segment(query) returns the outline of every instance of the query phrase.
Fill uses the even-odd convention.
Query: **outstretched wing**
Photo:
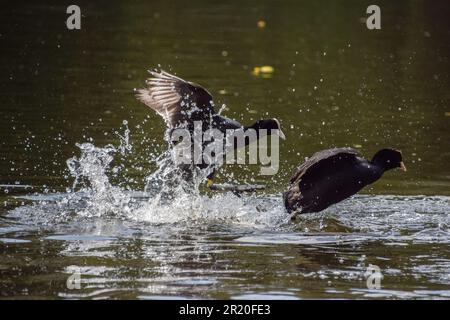
[[[317,152],[297,168],[296,172],[289,182],[292,184],[299,184],[300,191],[303,192],[311,186],[316,181],[320,180],[321,178],[329,176],[342,169],[353,164],[358,154],[356,150],[352,148],[335,148]]]
[[[202,120],[209,119],[214,112],[212,97],[210,93],[199,85],[191,82],[186,81],[180,78],[163,71],[149,70],[152,77],[146,80],[147,88],[137,90],[136,97],[140,101],[154,110],[163,117],[169,127],[174,127],[186,121]]]

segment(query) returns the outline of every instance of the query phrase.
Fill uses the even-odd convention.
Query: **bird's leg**
[[[290,214],[290,221],[294,222],[295,221],[296,221],[298,217],[301,213],[301,209],[298,209],[296,210]]]

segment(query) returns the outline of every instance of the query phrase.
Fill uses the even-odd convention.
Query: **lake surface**
[[[81,31],[69,31],[66,27],[66,7],[55,0],[46,5],[19,1],[2,6],[0,17],[0,298],[119,298],[146,299],[176,298],[291,299],[314,298],[450,298],[450,90],[450,34],[449,5],[447,1],[378,1],[382,11],[382,30],[368,31],[364,21],[367,4],[359,1],[249,1],[230,4],[193,0],[188,6],[182,1],[129,1],[121,3],[78,1],[83,15]],[[270,187],[265,191],[238,197],[232,194],[207,192],[203,186],[191,193],[174,190],[174,200],[165,203],[147,188],[161,172],[165,125],[161,118],[135,99],[133,89],[143,87],[148,68],[159,67],[204,86],[214,95],[217,107],[225,105],[223,114],[247,124],[266,117],[279,118],[287,139],[281,143],[279,172],[273,176],[261,176],[257,165],[222,166],[216,182],[263,183]],[[306,215],[293,224],[285,212],[281,197],[296,166],[315,151],[336,146],[351,146],[369,159],[380,148],[391,147],[402,150],[407,172],[392,171],[354,197],[317,214]],[[367,284],[375,267],[382,274],[379,289]],[[273,66],[270,74],[254,74],[254,67]],[[73,179],[78,168],[85,170],[82,182]]]

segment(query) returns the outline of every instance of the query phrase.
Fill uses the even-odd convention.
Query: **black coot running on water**
[[[385,171],[396,168],[407,171],[402,161],[402,155],[400,151],[389,149],[383,149],[377,152],[370,161],[358,156],[358,152],[351,148],[334,148],[317,152],[297,168],[296,172],[291,179],[289,190],[283,194],[285,206],[288,212],[291,213],[293,218],[298,214],[322,211],[331,205],[339,202],[355,194],[366,186],[380,179]]]
[[[220,115],[215,110],[212,96],[206,89],[195,83],[186,81],[178,77],[161,70],[148,70],[152,77],[146,80],[147,88],[137,90],[136,95],[137,99],[158,113],[165,121],[170,130],[178,128],[188,129],[193,134],[195,121],[201,121],[203,133],[209,129],[217,129],[225,134],[227,129],[242,129],[244,132],[250,128],[256,130],[256,139],[259,139],[259,129],[268,129],[268,134],[277,133],[281,139],[285,138],[277,119],[265,119],[257,121],[252,125],[247,127],[236,121]],[[200,164],[196,166],[202,169],[208,168],[208,186],[212,185],[214,173],[216,167],[205,164]],[[246,139],[246,145],[253,142]]]

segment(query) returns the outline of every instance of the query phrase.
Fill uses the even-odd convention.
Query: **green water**
[[[382,11],[382,30],[368,31],[363,20],[369,1],[243,1],[223,4],[196,0],[188,2],[177,1],[77,2],[83,14],[81,31],[69,31],[66,27],[66,6],[56,1],[48,4],[20,1],[2,5],[0,17],[0,185],[17,185],[13,187],[1,187],[0,230],[0,296],[46,298],[148,298],[159,296],[229,298],[256,297],[293,298],[318,297],[449,297],[449,236],[450,156],[449,144],[450,126],[450,42],[449,2],[445,1],[377,1]],[[146,176],[157,168],[150,155],[165,150],[163,120],[134,98],[133,89],[142,87],[149,68],[159,67],[202,85],[213,94],[217,106],[227,105],[223,114],[247,124],[267,116],[280,119],[287,140],[281,144],[279,173],[273,176],[258,176],[259,166],[226,166],[218,173],[218,181],[225,182],[231,172],[241,182],[257,180],[271,186],[262,196],[240,206],[246,213],[275,201],[277,216],[283,216],[280,196],[296,166],[316,151],[335,146],[352,146],[369,158],[380,148],[391,147],[402,150],[408,172],[388,172],[382,179],[362,192],[368,196],[351,200],[296,226],[280,222],[273,228],[255,218],[243,225],[214,219],[201,222],[171,221],[167,227],[108,217],[53,223],[50,216],[62,213],[56,208],[34,208],[29,201],[12,197],[30,193],[63,192],[73,184],[65,160],[80,153],[74,143],[91,142],[98,146],[118,143],[117,130],[121,135],[127,119],[133,153],[115,158],[114,163],[124,165],[120,175],[110,177],[113,184],[127,190],[143,190]],[[382,291],[367,289],[362,275],[369,263],[379,265],[384,274]],[[74,271],[72,266],[79,266],[91,281],[79,291],[66,289],[65,279]],[[271,65],[275,70],[268,78],[252,74],[254,66]],[[238,210],[212,202],[213,212]],[[341,242],[335,233],[363,237]],[[27,224],[29,217],[42,217],[46,217]],[[261,19],[267,23],[263,29],[256,25]],[[320,233],[331,237],[321,241]],[[383,195],[403,195],[387,199]],[[310,233],[311,242],[302,239]],[[363,220],[369,214],[374,220]],[[177,214],[167,209],[168,216]]]

